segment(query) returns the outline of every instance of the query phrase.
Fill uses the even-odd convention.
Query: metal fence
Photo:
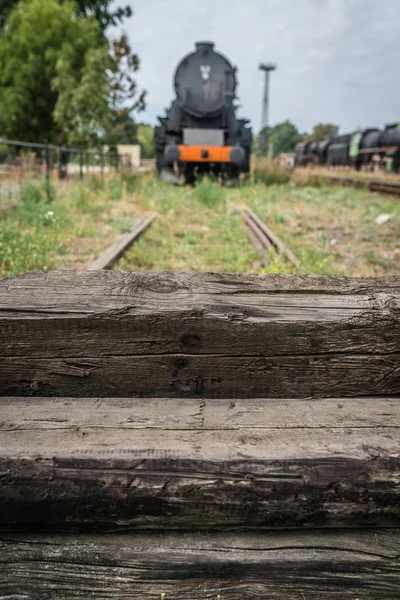
[[[39,180],[43,179],[49,181],[51,177],[56,177],[61,180],[67,180],[71,178],[83,179],[86,174],[97,174],[101,176],[108,172],[117,171],[121,168],[129,167],[129,156],[125,156],[113,151],[105,152],[101,149],[93,151],[80,148],[73,148],[45,143],[45,144],[14,141],[0,138],[0,207],[19,196],[24,182],[28,178]]]

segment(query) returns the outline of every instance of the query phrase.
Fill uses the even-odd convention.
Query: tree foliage
[[[124,7],[118,7],[113,10],[110,8],[113,3],[113,0],[78,0],[78,4],[81,15],[94,15],[104,31],[110,24],[116,26],[122,22],[124,18],[129,18],[132,14],[132,8],[128,5]]]
[[[61,134],[74,132],[81,141],[91,136],[104,125],[109,117],[109,82],[105,67],[109,58],[108,49],[102,37],[99,24],[94,17],[76,17],[74,2],[59,3],[55,0],[22,0],[9,16],[7,26],[0,36],[0,124],[3,135],[16,139],[42,141],[46,139],[58,141]]]
[[[112,62],[111,69],[112,73],[111,90],[111,100],[113,109],[118,112],[144,111],[146,91],[139,92],[137,84],[134,75],[139,69],[139,59],[137,55],[132,52],[127,36],[123,33],[120,38],[113,41],[111,45],[111,54]]]
[[[145,105],[145,93],[138,90],[134,76],[139,67],[139,58],[132,52],[125,34],[110,44],[104,35],[103,26],[99,23],[95,8],[105,10],[111,2],[85,2],[81,1],[79,5],[71,0],[21,0],[8,14],[7,25],[0,34],[0,127],[3,136],[24,141],[42,141],[46,139],[55,143],[86,145],[96,142],[107,130],[116,125],[115,118],[124,118],[126,112],[143,109]],[[128,13],[123,11],[110,13],[108,18],[113,22]]]
[[[325,123],[321,123],[314,126],[312,133],[306,136],[305,140],[306,142],[330,138],[338,135],[339,127],[333,124],[329,123],[323,124]]]
[[[129,6],[116,8],[115,10],[111,10],[112,0],[77,0],[75,10],[82,16],[94,16],[99,23],[103,31],[110,25],[118,25],[123,19],[132,15],[132,11]],[[0,0],[0,28],[4,27],[9,14],[11,11],[17,4],[19,0]],[[60,0],[61,3],[66,0]]]
[[[141,154],[142,158],[155,158],[154,139],[154,127],[148,124],[142,123],[137,124],[137,134],[138,142],[141,148]]]
[[[114,111],[113,114],[111,124],[102,141],[112,149],[115,149],[117,145],[122,144],[133,145],[138,143],[137,132],[137,125],[126,109],[119,111]]]
[[[296,144],[302,140],[302,136],[294,124],[287,120],[270,128],[269,127],[261,131],[256,142],[256,148],[259,152],[261,151],[260,144],[263,135],[266,136],[268,145],[273,151],[273,156],[276,156],[280,154],[294,151]]]
[[[269,136],[269,140],[273,148],[273,156],[294,151],[296,145],[303,138],[293,123],[287,120],[285,122],[275,125],[272,129]]]

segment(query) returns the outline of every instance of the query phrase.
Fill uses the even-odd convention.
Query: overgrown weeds
[[[232,204],[246,203],[265,221],[293,252],[301,264],[299,272],[357,276],[399,275],[400,253],[398,234],[400,227],[400,206],[397,199],[351,188],[325,186],[321,188],[298,186],[293,182],[283,185],[248,184],[236,189],[221,188],[214,180],[205,178],[194,187],[176,188],[150,176],[124,177],[120,174],[116,179],[74,181],[58,186],[51,201],[42,184],[26,181],[22,199],[14,211],[2,216],[0,231],[0,275],[5,276],[36,269],[83,268],[122,233],[128,230],[136,217],[150,210],[157,210],[159,217],[117,265],[118,269],[151,269],[275,273],[294,273],[294,268],[275,252],[268,253],[266,266],[248,238],[242,219],[232,208]],[[380,224],[378,217],[384,212],[390,218]],[[116,200],[116,189],[122,193]]]
[[[196,197],[200,204],[210,207],[217,208],[222,206],[224,202],[224,193],[223,189],[219,185],[217,180],[211,177],[205,177],[196,181],[195,190]]]
[[[288,170],[276,163],[266,158],[258,157],[254,159],[253,180],[254,184],[275,185],[282,185],[289,182],[291,178],[291,174]]]
[[[1,216],[0,239],[0,276],[9,276],[32,270],[42,270],[77,267],[101,251],[105,244],[112,242],[115,236],[129,229],[134,219],[137,209],[133,201],[133,191],[141,186],[140,177],[125,177],[121,174],[112,177],[98,178],[88,177],[82,182],[76,180],[57,184],[45,181],[26,180],[22,187],[20,200],[14,208]],[[127,196],[119,200],[117,208],[118,192]]]

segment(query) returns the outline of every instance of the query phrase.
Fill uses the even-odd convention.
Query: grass
[[[144,209],[155,209],[158,213],[158,217],[144,235],[132,247],[114,268],[121,269],[146,270],[189,270],[222,272],[226,271],[235,272],[257,271],[260,267],[259,256],[249,241],[240,219],[234,212],[226,207],[225,200],[226,190],[210,180],[201,181],[194,187],[177,188],[157,180],[149,181],[140,200]]]
[[[0,217],[0,275],[7,276],[32,270],[65,269],[83,269],[122,233],[129,230],[135,218],[151,210],[158,211],[158,217],[115,267],[119,269],[146,270],[186,270],[228,272],[291,273],[296,269],[271,250],[266,267],[248,238],[243,222],[232,206],[243,202],[249,205],[283,240],[301,262],[299,272],[355,276],[400,275],[400,249],[398,244],[400,220],[400,203],[398,199],[358,189],[333,186],[312,187],[292,181],[285,183],[247,183],[239,188],[221,188],[211,179],[204,179],[192,187],[178,188],[160,181],[150,174],[128,178],[121,175],[103,182],[93,179],[47,189],[32,182],[25,182],[21,201],[16,208]],[[379,226],[375,220],[382,213],[390,214],[390,220]]]
[[[274,185],[275,184],[284,184],[289,182],[291,178],[291,172],[267,158],[261,157],[253,157],[252,182],[256,184]]]
[[[105,181],[89,177],[81,183],[77,181],[55,186],[28,180],[24,182],[20,200],[15,207],[0,215],[0,276],[5,277],[33,270],[40,270],[82,268],[121,233],[129,229],[138,211],[135,205],[127,200],[127,194],[140,188],[140,179],[121,175]]]
[[[293,182],[284,186],[249,186],[240,191],[232,190],[233,200],[246,202],[282,239],[301,262],[300,273],[319,273],[331,275],[368,276],[400,275],[400,252],[399,241],[400,219],[400,204],[399,199],[362,190],[338,186],[312,187],[298,186]],[[374,221],[382,212],[391,215],[390,220],[381,226]],[[290,272],[280,258],[275,260],[274,266],[282,272]]]
[[[224,195],[223,190],[220,186],[216,185],[216,181],[210,178],[206,177],[197,181],[195,188],[195,194],[197,199],[199,203],[209,207],[214,207],[216,208],[220,206],[224,203]]]
[[[292,182],[284,185],[249,184],[237,189],[223,189],[208,181],[200,187],[179,189],[154,180],[147,196],[146,207],[158,210],[159,217],[147,232],[131,249],[115,268],[142,270],[152,269],[273,273],[292,273],[296,270],[281,256],[271,251],[266,268],[249,240],[240,217],[232,208],[231,204],[247,203],[283,240],[301,262],[300,273],[318,273],[332,275],[367,276],[400,275],[398,236],[400,221],[400,202],[391,197],[339,186],[318,188],[298,186]],[[381,212],[392,215],[387,223],[379,225],[374,221]],[[220,199],[222,194],[229,202],[224,205]],[[206,191],[210,197],[206,200]]]

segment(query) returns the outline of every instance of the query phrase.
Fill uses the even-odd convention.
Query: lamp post
[[[262,107],[261,127],[260,138],[260,149],[263,154],[267,153],[268,147],[268,134],[266,130],[268,126],[268,119],[269,97],[269,76],[270,72],[276,70],[277,66],[271,63],[261,63],[258,68],[265,73],[264,88]]]

